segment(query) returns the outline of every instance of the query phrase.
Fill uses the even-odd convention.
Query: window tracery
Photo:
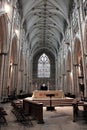
[[[43,77],[48,78],[50,77],[50,61],[48,57],[44,52],[40,57],[38,61],[38,77],[43,78]]]
[[[78,10],[76,4],[75,4],[73,9],[72,18],[72,22],[73,32],[73,36],[75,36],[79,29],[78,20],[79,16],[78,15]]]

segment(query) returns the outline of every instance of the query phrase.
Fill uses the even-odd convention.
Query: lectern
[[[46,96],[50,97],[50,106],[47,106],[47,111],[52,111],[56,109],[54,108],[56,107],[52,106],[52,97],[56,95],[52,94],[46,94]]]

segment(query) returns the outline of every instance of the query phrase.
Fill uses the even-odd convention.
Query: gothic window
[[[44,52],[40,57],[38,61],[38,77],[43,78],[43,77],[48,78],[50,77],[50,61],[48,57]]]

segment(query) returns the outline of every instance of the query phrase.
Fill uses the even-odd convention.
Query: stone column
[[[18,74],[18,65],[17,64],[13,64],[14,74],[13,78],[14,76],[13,83],[13,89],[16,89],[17,91],[17,86]]]
[[[67,86],[66,88],[67,84],[66,80],[66,76],[65,71],[62,75],[62,89],[64,92],[68,92],[66,90]]]
[[[67,71],[67,86],[68,88],[67,89],[69,93],[72,93],[72,82],[71,75],[71,71]]]
[[[29,92],[32,93],[32,61],[30,57],[29,63],[30,61],[29,72]]]
[[[4,66],[3,79],[3,96],[6,97],[7,97],[9,93],[8,88],[9,85],[8,80],[8,66],[9,68],[8,63],[8,55],[6,53],[4,56],[4,65],[2,66]]]
[[[66,80],[67,84],[66,86],[66,90],[69,94],[69,89],[70,85],[68,84],[70,84],[69,77],[69,72],[67,70],[66,75]]]
[[[61,63],[60,56],[59,54],[58,57],[58,88],[56,89],[60,89],[60,77],[61,75],[60,74],[61,69],[61,65],[60,61]]]
[[[4,72],[4,65],[5,59],[5,55],[6,54],[2,53],[0,55],[0,63],[1,61],[0,65],[1,63],[0,70],[0,99],[2,99],[3,95],[3,84]]]
[[[56,67],[55,72],[55,79],[56,83],[55,86],[56,84],[55,89],[58,89],[58,62],[56,58],[55,65],[55,69]]]
[[[75,65],[73,67],[73,74],[74,86],[74,92],[77,97],[78,95],[79,90],[78,77],[78,67],[79,66]]]
[[[11,70],[10,74],[11,72],[10,79],[11,83],[10,84],[10,92],[14,91],[15,88],[16,90],[17,80],[17,73],[16,75],[17,71],[17,65],[16,64],[12,64],[11,67],[11,68],[10,72]]]
[[[66,88],[67,84],[66,78],[66,74],[63,74],[64,85],[63,89],[65,94],[67,92]]]
[[[27,74],[25,72],[24,77],[24,92],[27,93]]]
[[[27,83],[26,84],[27,88],[26,89],[26,93],[29,93],[29,76],[27,75],[26,79],[27,77]]]
[[[79,25],[79,29],[81,40],[81,44],[82,58],[83,67],[84,79],[84,83],[85,91],[84,95],[87,96],[87,92],[86,94],[87,91],[86,84],[86,74],[85,69],[86,71],[85,61],[84,48],[84,43],[82,29],[82,24],[83,26],[82,21],[82,19],[81,14],[82,16],[81,5],[81,0],[77,0],[77,4],[78,8],[77,6],[78,11],[78,15],[79,17],[78,21]]]
[[[25,70],[21,71],[21,87],[20,85],[21,88],[19,89],[24,90],[24,71]]]
[[[8,84],[10,81],[9,74],[10,60],[11,56],[12,42],[13,33],[14,21],[14,7],[13,5],[12,14],[11,20],[10,33],[9,39],[8,52],[7,62],[8,66],[7,71],[8,77],[7,75],[7,80]],[[9,86],[9,88],[9,92],[11,89]],[[10,94],[11,93],[9,93],[9,94]]]
[[[29,55],[27,58],[27,64],[26,75],[27,73],[26,78],[26,93],[29,93]]]
[[[25,86],[23,84],[24,80],[23,82],[24,78],[23,79],[24,75],[24,70],[20,70],[19,72],[18,79],[18,85],[17,90],[17,94],[20,94],[20,90],[23,90],[23,86]]]

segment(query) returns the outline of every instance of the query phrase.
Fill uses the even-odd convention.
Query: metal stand
[[[54,111],[55,109],[54,105],[53,107],[52,104],[52,99],[51,101],[53,95],[54,97],[54,94],[47,94],[46,96],[50,97],[50,106],[47,106],[46,109],[48,111]]]

